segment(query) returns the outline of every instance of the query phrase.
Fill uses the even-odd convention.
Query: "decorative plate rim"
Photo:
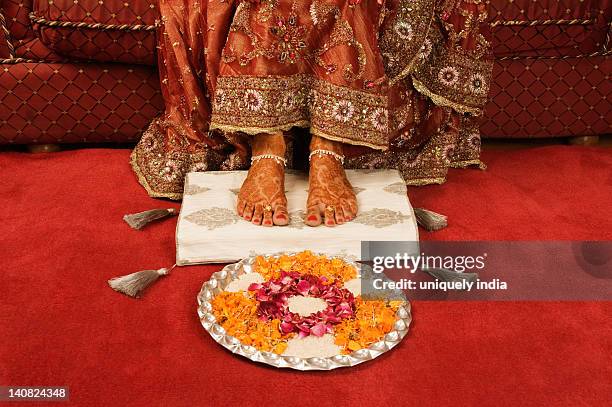
[[[239,339],[227,334],[224,328],[216,322],[216,318],[212,313],[211,299],[224,289],[227,284],[243,274],[253,272],[253,262],[258,255],[253,254],[235,263],[226,265],[223,269],[212,274],[209,280],[204,283],[197,296],[198,310],[198,316],[203,327],[216,342],[233,353],[247,358],[252,361],[262,363],[279,368],[288,368],[305,371],[310,370],[330,370],[342,367],[351,367],[376,358],[392,349],[401,342],[408,332],[412,321],[411,305],[408,299],[397,309],[395,322],[392,330],[384,336],[382,340],[371,345],[348,354],[344,354],[327,357],[302,358],[291,356],[284,356],[271,352],[259,351],[255,347],[243,344]],[[330,258],[338,258],[355,267],[360,272],[369,267],[343,255],[324,255]],[[277,257],[283,255],[295,255],[295,252],[284,252],[262,256],[271,257]]]

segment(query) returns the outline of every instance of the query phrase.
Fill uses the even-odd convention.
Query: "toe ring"
[[[325,209],[326,212],[331,213],[335,212],[335,210],[334,206],[330,205],[327,205]]]
[[[269,213],[267,212],[272,212],[272,206],[270,205],[266,205],[264,208],[264,212]]]

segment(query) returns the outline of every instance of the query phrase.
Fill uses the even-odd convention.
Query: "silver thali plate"
[[[391,331],[384,336],[382,340],[367,347],[348,354],[342,354],[330,357],[301,358],[292,356],[285,356],[270,352],[259,351],[255,347],[243,344],[240,340],[226,333],[225,329],[217,323],[216,319],[212,312],[211,302],[214,297],[223,291],[229,283],[244,274],[255,272],[253,264],[257,256],[253,255],[238,262],[226,266],[221,270],[212,274],[211,278],[204,283],[197,297],[198,307],[198,314],[202,325],[215,341],[233,353],[247,358],[252,361],[261,363],[280,368],[288,368],[305,371],[310,370],[330,370],[342,367],[351,367],[376,358],[399,344],[408,332],[412,319],[409,301],[405,300],[404,305],[400,306],[396,314],[397,318]],[[369,267],[348,259],[342,256],[329,256],[333,258],[339,258],[356,267],[361,276],[371,273]],[[282,255],[277,253],[274,257]],[[290,255],[295,253],[284,253]]]

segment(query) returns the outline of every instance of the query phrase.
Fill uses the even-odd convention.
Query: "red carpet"
[[[231,355],[216,344],[200,326],[195,310],[195,297],[201,285],[218,266],[202,266],[177,269],[172,276],[156,284],[140,301],[114,293],[106,284],[108,277],[173,264],[175,219],[156,224],[141,232],[129,229],[122,221],[122,214],[176,203],[149,200],[130,171],[127,150],[81,150],[39,155],[0,152],[0,182],[2,282],[0,301],[0,385],[70,386],[71,405],[129,406],[267,405],[438,405],[604,405],[612,392],[612,303],[478,303],[414,302],[414,322],[406,340],[391,353],[356,368],[318,373],[302,373],[266,368]],[[422,233],[422,239],[561,240],[612,240],[610,205],[612,198],[612,149],[556,146],[512,151],[489,151],[484,154],[489,170],[452,170],[447,185],[409,189],[412,203],[449,215],[450,227],[437,233]]]

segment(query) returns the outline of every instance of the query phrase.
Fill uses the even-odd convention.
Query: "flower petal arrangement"
[[[265,355],[279,355],[271,358],[273,364],[279,366],[278,356],[294,361],[291,352],[324,363],[323,357],[336,358],[346,357],[370,349],[376,349],[371,357],[361,356],[368,360],[389,349],[401,340],[407,331],[409,322],[409,313],[404,307],[408,305],[407,301],[364,300],[357,289],[359,276],[357,264],[341,258],[315,254],[307,250],[299,253],[268,256],[257,256],[250,259],[248,272],[238,273],[224,278],[235,282],[231,286],[241,288],[226,292],[227,283],[217,287],[214,295],[206,284],[203,288],[207,295],[199,300],[209,312],[200,312],[204,327],[215,337],[225,336],[229,344],[241,354],[244,346],[251,347]],[[213,325],[217,326],[217,333],[212,333]],[[298,302],[303,306],[299,309],[294,308]],[[253,273],[259,274],[256,279],[244,277],[253,277]],[[251,360],[262,361],[260,357]],[[330,368],[343,366],[339,364]]]

